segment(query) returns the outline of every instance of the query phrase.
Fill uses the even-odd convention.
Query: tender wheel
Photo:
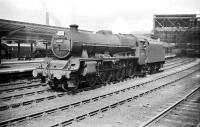
[[[49,80],[48,82],[48,86],[49,85],[51,89],[57,89],[58,88],[58,84],[56,84],[53,80]]]
[[[152,64],[150,67],[150,74],[153,74],[154,70],[154,66]]]
[[[156,72],[159,72],[160,66],[161,68],[160,63],[158,66],[157,64]]]

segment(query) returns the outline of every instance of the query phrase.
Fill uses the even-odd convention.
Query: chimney
[[[74,24],[70,25],[70,31],[75,32],[79,31],[78,30],[78,25],[77,24]]]
[[[46,12],[46,25],[49,25],[49,12]]]

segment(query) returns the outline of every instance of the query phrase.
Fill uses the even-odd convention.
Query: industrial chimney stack
[[[46,25],[49,25],[49,12],[46,12]]]
[[[78,30],[78,25],[77,24],[74,24],[70,25],[70,31],[75,32],[79,31]]]

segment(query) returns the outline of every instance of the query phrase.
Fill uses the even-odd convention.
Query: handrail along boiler
[[[145,74],[147,71],[150,72],[158,71],[164,63],[165,59],[164,50],[161,44],[159,44],[159,41],[153,40],[149,40],[146,38],[137,37],[131,34],[114,34],[110,31],[102,30],[95,33],[86,32],[82,32],[78,30],[78,25],[70,25],[70,30],[62,31],[58,31],[56,35],[52,39],[51,45],[52,51],[56,59],[48,60],[44,63],[43,63],[32,72],[34,77],[40,76],[44,82],[47,80],[50,87],[54,89],[61,87],[65,90],[74,90],[78,89],[82,85],[88,85],[92,87],[100,83],[106,83],[118,80],[118,81],[122,80],[127,77],[132,77],[138,74]]]

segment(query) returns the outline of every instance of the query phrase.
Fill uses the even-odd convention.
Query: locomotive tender
[[[133,77],[138,74],[146,74],[146,72],[150,72],[150,73],[158,71],[163,65],[165,61],[165,52],[163,47],[158,41],[142,37],[137,37],[133,35],[129,34],[112,34],[112,32],[103,30],[93,33],[80,32],[78,29],[78,25],[70,25],[70,31],[58,31],[56,35],[52,39],[51,45],[52,51],[56,59],[48,60],[44,63],[41,63],[40,66],[33,70],[33,76],[35,77],[40,76],[43,82],[47,81],[50,87],[53,89],[60,87],[65,90],[74,90],[78,89],[82,85],[88,85],[91,87],[95,86],[98,83],[106,83],[114,81],[118,81],[122,80],[127,77]]]

